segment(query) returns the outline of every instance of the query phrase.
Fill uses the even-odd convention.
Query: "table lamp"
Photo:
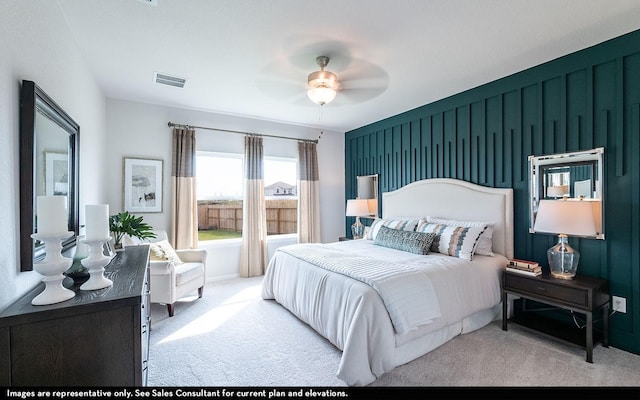
[[[355,216],[357,221],[351,226],[353,239],[361,239],[364,235],[364,225],[360,222],[359,217],[362,216],[370,215],[368,200],[364,199],[347,199],[346,214],[348,216]]]
[[[565,279],[572,279],[576,274],[580,253],[568,245],[568,236],[594,236],[598,233],[593,214],[593,202],[582,200],[566,198],[562,200],[540,200],[534,226],[534,231],[541,232],[559,233],[557,244],[547,250],[547,257],[551,274],[554,278]]]

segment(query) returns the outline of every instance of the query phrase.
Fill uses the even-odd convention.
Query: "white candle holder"
[[[73,261],[72,259],[62,256],[61,252],[62,248],[62,240],[73,235],[74,231],[58,234],[40,234],[36,233],[31,235],[32,238],[45,243],[45,256],[44,260],[33,264],[34,269],[40,274],[44,276],[43,281],[45,285],[44,291],[35,297],[32,301],[32,305],[46,305],[58,303],[75,297],[75,292],[64,287],[62,283],[65,278],[63,274],[71,265]]]
[[[80,286],[80,290],[93,290],[102,289],[110,286],[114,283],[104,276],[105,266],[110,262],[111,258],[103,254],[103,244],[111,239],[109,238],[100,240],[86,239],[80,241],[87,244],[90,248],[88,257],[81,260],[82,265],[88,268],[90,277],[87,281]]]

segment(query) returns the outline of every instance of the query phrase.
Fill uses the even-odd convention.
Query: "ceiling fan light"
[[[332,101],[336,96],[336,92],[333,88],[324,86],[316,87],[310,88],[307,92],[308,96],[310,100],[317,104],[322,105],[326,104]]]

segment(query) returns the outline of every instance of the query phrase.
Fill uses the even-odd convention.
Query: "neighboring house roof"
[[[296,185],[291,185],[281,181],[279,181],[265,187],[265,189],[271,189],[280,187],[281,188],[289,189],[296,188]]]

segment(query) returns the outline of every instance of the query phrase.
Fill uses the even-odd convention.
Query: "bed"
[[[501,317],[500,276],[509,259],[513,257],[513,189],[490,188],[455,179],[437,178],[413,182],[397,190],[382,194],[382,217],[374,222],[365,239],[322,244],[296,244],[279,248],[270,260],[263,280],[262,299],[276,301],[314,329],[343,352],[336,376],[350,386],[368,385],[386,372],[421,356],[459,335],[474,331]],[[435,225],[460,232],[460,226],[483,226],[479,237],[475,238],[471,253],[451,253],[451,247],[443,252],[433,250],[446,248],[445,230],[433,231]],[[380,238],[387,234],[416,237],[421,240],[433,239],[426,254],[394,245],[388,246]],[[477,228],[463,228],[468,239],[477,235]],[[479,252],[480,240],[486,240],[490,242]]]

